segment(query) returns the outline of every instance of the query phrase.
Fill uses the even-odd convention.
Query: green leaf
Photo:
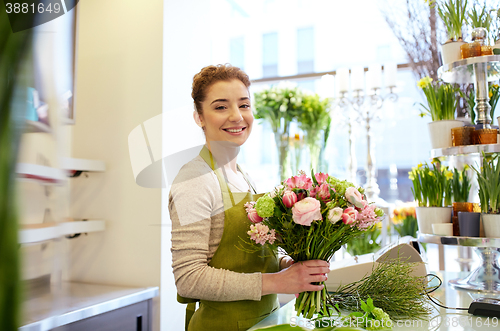
[[[373,311],[373,310],[375,307],[373,303],[373,299],[372,301],[371,297],[368,297],[367,301],[367,305],[370,312]]]

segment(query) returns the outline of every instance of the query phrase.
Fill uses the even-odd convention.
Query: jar
[[[492,55],[492,48],[486,45],[486,41],[488,36],[488,31],[484,28],[480,27],[472,30],[472,42],[465,44],[461,46],[461,54],[463,59],[471,57],[479,56],[483,55],[483,47],[485,47],[484,50],[485,55]]]

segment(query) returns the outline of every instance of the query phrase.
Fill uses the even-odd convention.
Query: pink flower
[[[374,205],[366,205],[361,212],[359,212],[356,218],[357,221],[356,226],[361,230],[365,230],[372,226],[374,224],[380,221],[375,211],[377,207]]]
[[[342,220],[344,224],[353,224],[356,220],[358,213],[353,207],[348,207],[350,208],[345,209],[343,214],[342,215]]]
[[[322,216],[320,210],[321,205],[319,201],[311,197],[307,197],[302,200],[297,202],[292,208],[293,220],[295,223],[306,226],[310,226],[314,220],[322,220]]]
[[[261,223],[256,223],[258,224],[252,225],[250,227],[250,231],[247,232],[248,235],[250,235],[250,239],[255,241],[257,243],[263,245],[268,241],[272,245],[276,239],[275,234],[275,229],[269,230],[268,226],[265,225]]]
[[[291,208],[298,200],[297,195],[292,191],[286,191],[284,194],[282,199],[284,204],[287,208]]]
[[[325,182],[329,175],[327,174],[320,173],[316,173],[315,176],[316,180],[320,186],[322,184]]]
[[[247,213],[249,213],[253,210],[254,210],[256,202],[255,201],[251,201],[246,203],[245,202],[244,206]]]
[[[286,180],[285,182],[290,189],[291,189],[295,188],[308,190],[312,185],[312,180],[305,175],[301,175],[299,176],[294,176]]]
[[[329,186],[327,183],[323,183],[319,188],[319,189],[316,195],[316,198],[324,201],[330,199],[330,195]]]
[[[253,223],[258,223],[262,222],[263,218],[259,216],[256,210],[254,209],[253,209],[249,212],[248,213],[248,219]]]
[[[297,200],[300,201],[307,197],[307,193],[305,192],[299,192],[297,195]]]
[[[346,190],[345,195],[346,199],[352,204],[358,208],[363,208],[364,206],[363,202],[363,198],[361,194],[356,188],[352,187],[348,187]]]

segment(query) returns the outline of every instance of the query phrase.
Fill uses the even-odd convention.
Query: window
[[[302,28],[297,30],[297,72],[298,74],[314,72],[314,27],[309,27],[307,28]]]
[[[263,77],[274,77],[278,76],[278,35],[275,31],[274,33],[267,33],[263,35],[263,58],[262,67]]]
[[[230,63],[234,66],[238,67],[243,70],[245,70],[244,67],[244,37],[239,37],[235,38],[230,39]]]

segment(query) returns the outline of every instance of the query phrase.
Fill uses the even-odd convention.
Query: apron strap
[[[241,173],[251,189],[253,190],[254,194],[257,194],[256,190],[249,180],[246,176],[244,171],[243,171],[239,165],[237,165],[238,168]]]
[[[188,331],[188,329],[190,321],[194,314],[196,310],[196,302],[192,302],[194,303],[188,303],[186,307],[185,324],[185,331]]]

